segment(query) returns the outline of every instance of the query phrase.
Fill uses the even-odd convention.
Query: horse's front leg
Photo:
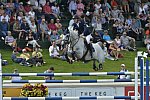
[[[103,70],[103,66],[102,63],[99,63],[99,70]]]
[[[96,66],[96,62],[97,61],[93,60],[93,70],[98,71],[98,68]]]
[[[69,62],[71,65],[73,62],[68,56],[68,52],[67,54],[66,52],[65,57],[68,63]]]

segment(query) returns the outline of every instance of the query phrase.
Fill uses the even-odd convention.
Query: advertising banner
[[[135,96],[134,86],[125,86],[125,96]],[[144,100],[146,99],[146,85],[144,88]],[[140,95],[140,87],[138,87],[138,93],[139,91],[138,95]],[[149,100],[150,100],[150,91],[149,92]],[[150,86],[149,85],[149,90],[150,90]]]
[[[124,95],[124,87],[88,87],[80,88],[76,87],[78,88],[49,88],[49,90],[48,97],[55,96],[69,97],[80,96],[112,96],[117,95],[115,96],[119,95],[117,96],[122,95]]]
[[[21,88],[3,88],[3,96],[6,97],[19,97],[21,92]]]

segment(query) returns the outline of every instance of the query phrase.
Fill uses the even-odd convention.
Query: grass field
[[[55,72],[61,73],[64,72],[94,72],[92,68],[92,62],[87,63],[85,64],[81,62],[76,62],[72,64],[67,63],[69,62],[59,60],[57,59],[52,59],[49,57],[49,53],[47,49],[44,49],[43,51],[44,59],[46,62],[46,64],[44,66],[40,67],[34,67],[36,66],[31,67],[19,66],[21,65],[12,62],[10,57],[12,52],[9,50],[0,50],[1,55],[2,53],[3,59],[9,60],[8,61],[9,64],[7,66],[3,66],[3,70],[2,68],[3,73],[12,73],[13,71],[13,69],[17,68],[21,74],[21,72],[28,73],[42,73],[46,70],[51,66],[54,66],[55,70]],[[120,64],[122,63],[126,64],[128,70],[130,71],[134,71],[134,57],[136,56],[136,52],[131,52],[123,51],[124,58],[122,58],[117,61],[111,61],[106,59],[106,60],[103,67],[104,67],[104,69],[98,72],[115,72],[120,71]],[[65,77],[56,77],[56,79],[100,79],[111,78],[115,78],[118,76],[104,76],[100,77],[96,76],[92,76],[88,77],[84,76],[69,77],[63,76]],[[43,79],[43,77],[23,77],[23,79]],[[140,48],[137,50],[144,50],[144,48]],[[5,77],[5,79],[8,79],[8,77]]]

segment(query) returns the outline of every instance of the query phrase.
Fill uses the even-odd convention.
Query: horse
[[[69,30],[69,34],[66,37],[68,38],[64,40],[68,40],[68,48],[67,55],[67,59],[69,59],[68,56],[71,57],[73,57],[77,59],[77,60],[84,61],[89,61],[93,60],[93,68],[96,72],[98,70],[102,70],[103,68],[103,64],[105,60],[104,52],[101,46],[102,45],[99,41],[99,43],[92,43],[92,46],[94,50],[93,55],[93,57],[91,57],[90,52],[87,48],[87,46],[85,42],[85,38],[82,38],[84,37],[78,35],[78,31],[74,30],[73,31],[73,27],[69,27],[68,30]],[[99,66],[97,69],[96,64],[96,60],[99,64]],[[74,54],[71,54],[72,53]]]

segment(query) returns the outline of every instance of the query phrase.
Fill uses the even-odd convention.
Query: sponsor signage
[[[135,96],[135,89],[134,91],[135,87],[133,86],[125,86],[125,96]],[[146,86],[144,86],[144,100],[146,99]],[[140,95],[140,85],[138,88],[138,93],[139,91],[138,95]],[[149,100],[150,100],[150,91],[149,92]],[[150,90],[150,86],[149,85],[149,90]]]
[[[21,88],[4,88],[3,91],[3,96],[6,97],[19,97],[21,92]]]
[[[86,87],[84,88],[49,88],[49,90],[48,97],[55,96],[69,97],[80,96],[109,96],[120,95],[124,95],[124,87]]]

